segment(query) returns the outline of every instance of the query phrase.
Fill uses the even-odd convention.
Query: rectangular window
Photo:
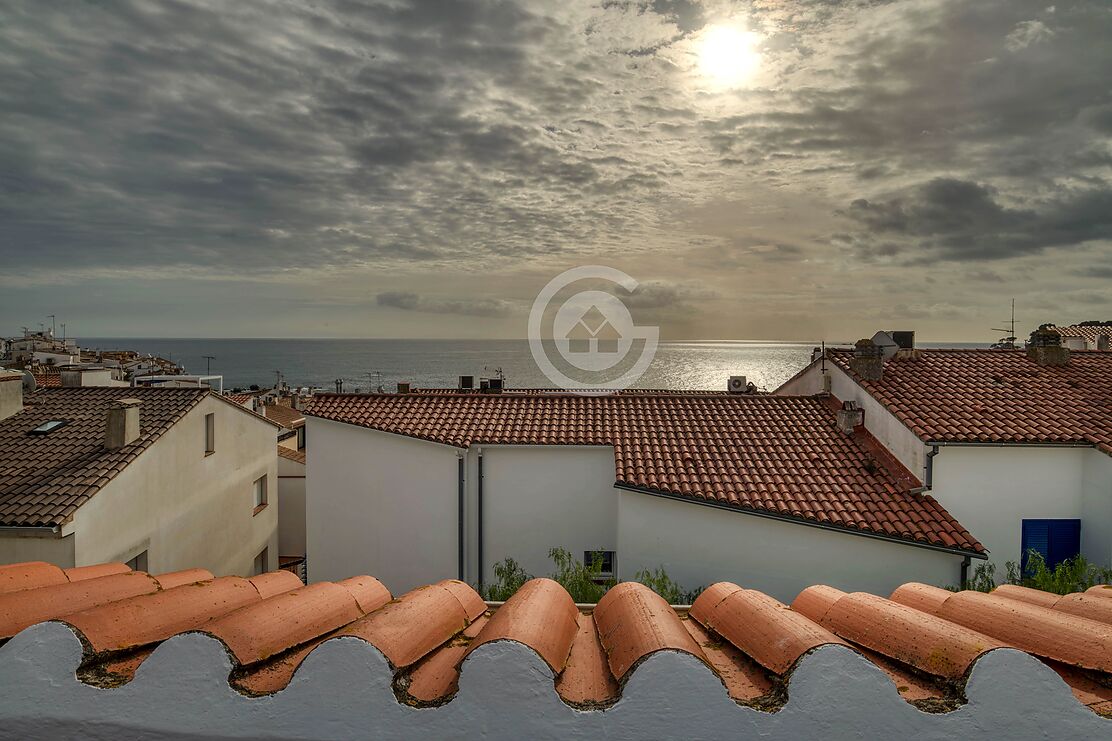
[[[267,502],[267,475],[255,480],[253,488],[254,494],[254,507],[256,513],[266,506]]]
[[[253,575],[257,575],[265,573],[268,571],[268,548],[264,547],[260,553],[255,558],[253,568]]]
[[[205,451],[206,455],[211,454],[215,451],[215,413],[210,413],[205,415]]]
[[[601,580],[609,580],[614,578],[615,571],[616,551],[585,551],[583,563],[586,567],[590,568],[598,561],[601,566],[601,571],[598,577]]]
[[[125,563],[134,571],[148,571],[148,567],[147,563],[148,559],[148,552],[144,550]]]
[[[297,429],[297,450],[305,450],[305,428],[304,426]]]
[[[1052,569],[1064,560],[1076,558],[1080,551],[1080,519],[1024,519],[1022,523],[1022,539],[1021,570],[1026,573],[1029,551],[1034,550],[1042,555],[1048,567]]]

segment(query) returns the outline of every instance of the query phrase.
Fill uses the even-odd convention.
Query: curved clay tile
[[[742,590],[741,586],[728,582],[718,582],[704,589],[692,604],[688,614],[705,623],[704,619],[717,604],[734,592]]]
[[[1059,598],[1052,609],[1057,611],[1108,624],[1112,624],[1112,600],[1094,597],[1084,593],[1074,593]]]
[[[556,680],[556,690],[563,700],[573,705],[602,705],[611,703],[618,698],[618,686],[609,668],[605,651],[599,638],[593,616],[581,613],[578,618],[578,631],[573,641],[565,668]]]
[[[67,583],[68,579],[62,569],[55,565],[44,562],[26,562],[0,566],[0,594],[17,591]]]
[[[1034,655],[1089,669],[1106,672],[1112,671],[1112,626],[1102,623],[1014,600],[982,593],[966,591],[952,594],[937,612],[939,617],[973,629],[1007,642]]]
[[[846,594],[842,591],[825,585],[814,585],[803,590],[791,604],[791,609],[804,615],[816,623],[820,623],[828,610],[840,599]]]
[[[714,636],[695,619],[682,620],[684,626],[696,641],[703,649],[708,661],[724,684],[730,697],[736,701],[746,703],[770,695],[774,686],[771,675],[733,645]]]
[[[953,593],[947,590],[932,586],[919,583],[905,583],[892,592],[889,599],[924,612],[935,614]]]
[[[288,592],[239,609],[204,626],[201,630],[222,640],[241,665],[249,664],[263,660],[306,642],[362,617],[357,603],[347,589],[332,583],[322,582]]]
[[[279,570],[280,571],[269,572],[250,577],[247,581],[253,585],[262,599],[266,599],[305,586],[300,578],[291,572]]]
[[[36,623],[61,617],[88,608],[129,597],[156,592],[159,587],[153,578],[142,572],[131,572],[70,583],[58,584],[24,592],[11,592],[0,596],[0,639],[9,638],[25,628]]]
[[[563,669],[578,628],[578,611],[572,599],[562,586],[550,579],[538,578],[526,582],[512,597],[496,610],[470,647],[472,651],[482,644],[500,640],[512,640],[532,648],[549,666],[556,675]]]
[[[986,651],[1007,646],[998,640],[911,607],[866,593],[854,593],[843,596],[828,609],[820,623],[840,636],[932,675],[956,679],[963,677],[973,662]]]
[[[600,639],[606,651],[611,671],[616,679],[621,681],[632,667],[653,653],[663,650],[686,651],[710,666],[702,649],[683,626],[681,620],[663,598],[646,586],[637,582],[623,582],[608,590],[598,602],[593,615]]]
[[[355,621],[340,631],[337,635],[358,637],[377,647],[395,668],[407,667],[451,639],[467,627],[471,621],[464,607],[454,593],[442,583],[412,590],[397,600]]]
[[[132,569],[124,563],[106,563],[81,567],[69,568],[64,570],[66,576],[69,582],[73,582],[110,575],[130,572]]]
[[[212,580],[215,576],[207,570],[199,568],[194,568],[157,575],[153,577],[159,585],[161,589],[167,590],[176,587],[199,582]]]
[[[392,596],[388,589],[376,578],[364,575],[347,578],[336,583],[349,591],[355,599],[363,614],[367,614],[381,607],[391,600]]]
[[[1096,585],[1086,590],[1085,594],[1098,597],[1107,598],[1112,598],[1112,585]]]
[[[487,607],[481,596],[469,585],[459,580],[451,579],[439,582],[439,586],[443,587],[449,591],[459,600],[465,611],[469,620],[475,620],[486,612]]]
[[[468,645],[451,643],[435,651],[413,669],[409,676],[404,678],[405,690],[409,696],[421,703],[433,703],[445,700],[458,691],[459,665],[470,649]],[[465,636],[472,638],[484,628],[489,619],[483,614],[464,632]]]
[[[996,596],[1012,599],[1052,609],[1060,599],[1060,595],[1049,593],[1044,591],[1015,585],[1006,584],[994,588],[991,593]]]
[[[701,622],[718,633],[758,663],[777,674],[785,674],[803,654],[822,645],[833,644],[846,645],[844,641],[806,617],[763,593],[753,590],[738,590],[720,602]]]
[[[247,581],[238,577],[225,577],[219,579],[175,588],[116,601],[67,616],[64,621],[79,630],[94,653],[134,648],[167,639],[175,634],[200,627],[203,623],[242,607],[259,601],[258,593]]]

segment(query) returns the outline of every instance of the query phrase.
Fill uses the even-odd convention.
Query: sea
[[[535,362],[527,340],[312,339],[249,339],[79,338],[82,349],[130,350],[162,356],[184,366],[188,373],[222,375],[224,389],[274,386],[279,377],[290,386],[335,390],[340,380],[344,392],[394,390],[400,381],[419,387],[456,387],[460,374],[478,377],[504,376],[506,388],[554,387]],[[688,341],[660,343],[648,368],[632,387],[680,390],[725,390],[730,376],[743,375],[760,389],[773,390],[806,365],[817,343],[751,341]],[[988,347],[969,343],[919,343],[925,347]]]

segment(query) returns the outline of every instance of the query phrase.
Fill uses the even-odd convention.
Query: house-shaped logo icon
[[[592,305],[581,317],[577,323],[568,331],[565,337],[569,343],[569,352],[576,353],[587,353],[591,352],[612,354],[618,352],[618,343],[622,336],[596,305]]]

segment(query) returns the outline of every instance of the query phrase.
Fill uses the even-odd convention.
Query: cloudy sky
[[[630,302],[638,321],[658,323],[664,338],[853,339],[882,326],[917,329],[924,339],[992,340],[1014,295],[1022,331],[1040,322],[1112,318],[1112,5],[1106,0],[1055,3],[1020,0],[751,0],[509,0],[27,1],[0,6],[0,333],[10,334],[56,313],[73,336],[523,337],[531,301],[551,277],[575,265],[602,264],[622,269],[642,283]]]

